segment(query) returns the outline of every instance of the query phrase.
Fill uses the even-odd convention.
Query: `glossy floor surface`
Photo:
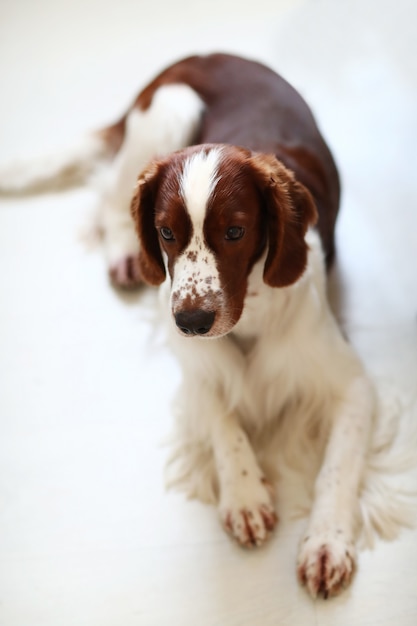
[[[231,543],[220,528],[215,510],[164,489],[164,465],[169,452],[163,444],[172,424],[170,402],[179,379],[177,364],[154,334],[150,316],[153,294],[118,295],[108,284],[102,255],[86,248],[79,235],[96,200],[93,191],[84,189],[32,198],[2,199],[0,209],[0,626],[305,626],[415,626],[417,622],[417,530],[404,530],[391,542],[376,541],[373,549],[360,552],[358,572],[351,588],[334,601],[311,600],[295,580],[297,544],[306,520],[284,515],[275,537],[262,551],[242,551]],[[416,401],[417,379],[417,70],[416,5],[412,0],[380,1],[285,0],[178,2],[73,0],[3,0],[0,6],[0,161],[48,150],[116,118],[146,80],[175,59],[191,52],[233,51],[269,63],[295,85],[311,104],[341,167],[344,191],[342,212],[338,230],[338,261],[332,280],[332,296],[345,329],[380,387],[391,386],[404,403],[395,446],[402,455],[417,420]],[[415,470],[407,468],[403,475],[391,476],[395,490],[417,487]]]

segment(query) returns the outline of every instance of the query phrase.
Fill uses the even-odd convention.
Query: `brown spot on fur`
[[[326,569],[328,557],[324,544],[321,548],[323,551],[321,555],[320,562],[320,571],[318,585],[318,593],[322,595],[324,599],[328,599],[329,592],[326,585]]]

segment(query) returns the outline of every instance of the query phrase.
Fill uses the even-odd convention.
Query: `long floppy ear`
[[[308,226],[316,223],[318,214],[311,194],[302,184],[296,181],[294,175],[272,155],[258,154],[252,157],[251,161],[256,171],[261,191],[266,202],[268,229],[268,252],[265,264],[263,277],[265,283],[273,287],[285,287],[295,282],[302,274],[306,268],[308,248],[305,237]]]
[[[140,243],[139,260],[139,267],[143,280],[150,285],[160,285],[165,279],[166,273],[159,243],[158,235],[154,223],[154,209],[157,189],[160,175],[161,175],[161,164],[156,161],[150,163],[144,171],[139,175],[135,192],[131,204],[131,213],[134,220]]]

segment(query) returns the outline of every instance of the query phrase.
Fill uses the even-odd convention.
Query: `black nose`
[[[175,320],[178,327],[184,334],[191,335],[203,335],[209,332],[213,324],[215,316],[215,312],[200,310],[192,310],[190,311],[182,311],[175,314]]]

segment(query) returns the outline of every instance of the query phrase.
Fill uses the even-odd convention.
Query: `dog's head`
[[[285,287],[297,281],[306,267],[308,251],[305,236],[308,225],[316,221],[316,209],[310,194],[274,156],[253,153],[242,148],[223,145],[202,145],[188,148],[151,163],[139,177],[136,192],[132,202],[132,212],[140,241],[140,268],[145,281],[155,286],[165,281],[167,271],[171,279],[171,304],[173,317],[181,334],[219,337],[230,331],[240,318],[243,309],[249,275],[255,263],[267,250],[263,276],[265,283],[272,287]]]

